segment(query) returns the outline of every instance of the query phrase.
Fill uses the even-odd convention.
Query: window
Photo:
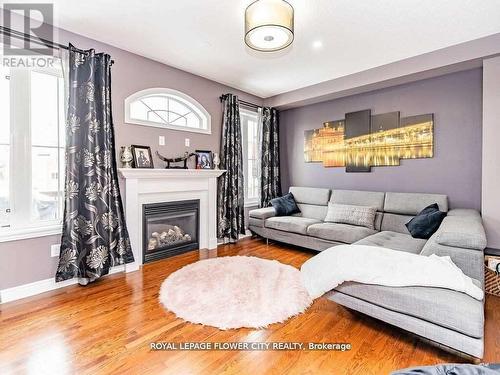
[[[245,188],[245,206],[254,206],[259,204],[259,187],[260,183],[259,176],[260,158],[259,135],[259,117],[257,112],[253,112],[245,109],[240,109],[240,117],[242,130],[243,152],[243,164]]]
[[[125,122],[133,124],[143,125],[185,131],[211,134],[211,128],[210,115],[201,104],[189,96],[178,91],[164,88],[153,88],[140,91],[128,97],[125,101]]]
[[[0,100],[1,104],[0,117],[0,240],[7,240],[39,235],[43,232],[59,233],[61,224],[64,192],[64,84],[61,67],[42,68],[16,68],[0,67]]]

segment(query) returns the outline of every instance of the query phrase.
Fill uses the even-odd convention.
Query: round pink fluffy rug
[[[313,301],[302,284],[300,270],[273,260],[267,260],[255,257],[239,256],[231,256],[202,260],[186,266],[171,274],[162,284],[159,299],[165,307],[186,321],[217,327],[221,329],[230,329],[243,327],[261,328],[273,323],[282,322],[290,317],[304,312]]]

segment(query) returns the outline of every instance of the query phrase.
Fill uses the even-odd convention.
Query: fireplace
[[[143,262],[145,263],[165,258],[199,248],[199,220],[200,200],[185,200],[183,201],[143,204]]]

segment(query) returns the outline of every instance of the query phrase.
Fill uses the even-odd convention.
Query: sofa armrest
[[[473,249],[469,249],[458,247],[447,246],[441,244],[436,241],[437,232],[427,241],[420,254],[420,255],[427,256],[434,254],[441,257],[449,256],[455,265],[461,269],[467,276],[477,280],[482,284],[484,277],[484,252]]]
[[[271,217],[276,216],[276,212],[274,208],[272,207],[264,207],[266,208],[262,208],[251,210],[249,212],[249,216],[255,218],[264,220]]]
[[[471,210],[457,209],[455,210],[451,210],[448,215],[443,221],[435,234],[435,241],[441,245],[483,251],[486,247],[487,243],[486,236],[479,211]]]

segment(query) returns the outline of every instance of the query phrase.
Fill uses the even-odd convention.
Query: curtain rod
[[[43,38],[35,38],[32,36],[13,29],[2,26],[0,26],[0,33],[15,38],[30,42],[36,44],[45,46],[56,50],[60,49],[69,50],[69,47]],[[111,64],[113,64],[115,60],[111,60]]]
[[[262,108],[262,106],[249,102],[243,100],[239,100],[239,104],[240,103],[249,107],[256,108]],[[225,97],[228,94],[223,94],[225,95],[221,95],[219,99],[220,99],[221,102]]]

